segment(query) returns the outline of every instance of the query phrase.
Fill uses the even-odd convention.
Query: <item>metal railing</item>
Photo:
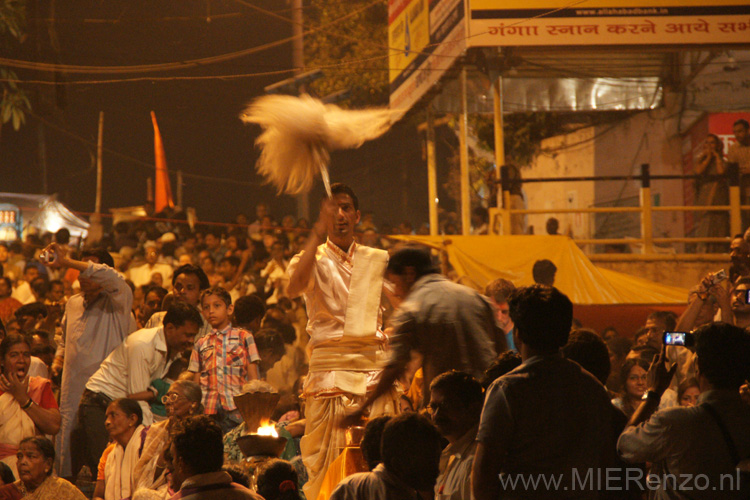
[[[641,165],[641,174],[636,176],[590,176],[511,179],[508,166],[501,167],[501,183],[503,207],[491,210],[491,226],[494,226],[495,217],[500,217],[502,222],[500,234],[510,234],[512,215],[569,214],[592,214],[635,213],[640,215],[640,238],[573,238],[580,245],[641,245],[641,254],[650,258],[686,258],[695,259],[701,257],[694,254],[673,254],[668,257],[654,251],[654,245],[678,243],[730,243],[732,235],[742,233],[742,211],[750,210],[750,205],[741,205],[740,178],[738,163],[727,163],[727,173],[720,175],[707,176],[689,175],[651,175],[649,163]],[[511,183],[583,182],[615,181],[640,181],[639,206],[627,207],[553,208],[547,209],[511,209]],[[695,179],[700,178],[704,180],[727,180],[729,188],[729,205],[689,206],[653,206],[651,194],[651,180],[678,180]],[[729,212],[729,235],[725,237],[654,237],[652,220],[653,212]],[[703,253],[709,260],[717,258]],[[620,260],[617,256],[611,260]]]

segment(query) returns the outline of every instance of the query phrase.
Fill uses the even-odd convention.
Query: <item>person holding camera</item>
[[[723,321],[731,323],[734,318],[729,292],[725,287],[726,274],[723,270],[707,274],[700,283],[691,289],[688,298],[688,307],[680,317],[675,327],[676,332],[690,332],[701,326],[712,323],[719,313]],[[685,380],[695,377],[695,355],[693,350],[684,346],[667,346],[667,359],[677,364],[677,370],[671,388],[676,391],[679,385]]]
[[[688,332],[713,321],[720,310],[722,321],[731,322],[732,312],[729,293],[725,286],[726,274],[723,270],[713,273],[709,273],[694,287],[690,291],[688,298],[688,307],[678,320],[675,327],[677,331]]]
[[[54,376],[59,376],[62,372],[60,410],[62,417],[62,424],[55,447],[59,455],[56,465],[56,472],[62,477],[73,477],[84,463],[79,463],[78,450],[71,447],[71,435],[77,420],[79,404],[87,382],[110,352],[114,351],[136,327],[135,319],[132,314],[133,295],[130,288],[114,267],[114,259],[105,249],[88,249],[81,252],[81,261],[70,257],[66,246],[53,243],[42,252],[47,265],[54,269],[74,269],[80,272],[79,277],[81,292],[71,297],[66,304],[62,327],[62,335],[51,370]]]
[[[694,335],[698,381],[701,391],[697,406],[691,407],[680,406],[657,411],[662,394],[668,387],[676,370],[675,364],[669,367],[666,358],[666,345],[652,363],[648,372],[648,389],[643,401],[631,418],[618,441],[618,452],[625,461],[633,463],[651,462],[653,466],[651,472],[657,480],[656,485],[650,476],[649,487],[657,499],[686,499],[699,500],[720,497],[724,499],[747,498],[750,486],[737,468],[743,460],[750,458],[750,406],[743,402],[740,396],[740,387],[750,376],[750,335],[740,328],[726,323],[712,323],[699,328]],[[673,475],[677,480],[667,479]]]

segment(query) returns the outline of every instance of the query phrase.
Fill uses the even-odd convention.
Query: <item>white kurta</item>
[[[311,351],[310,367],[304,387],[304,394],[307,399],[305,433],[300,444],[303,461],[310,477],[303,490],[307,498],[317,499],[326,471],[339,454],[339,450],[345,443],[345,431],[332,424],[345,415],[347,411],[362,404],[367,394],[378,382],[383,366],[377,361],[383,359],[386,338],[382,331],[382,308],[376,300],[377,314],[371,310],[372,328],[364,328],[361,335],[344,335],[345,329],[360,318],[356,314],[347,316],[350,299],[361,289],[356,279],[351,279],[358,257],[367,258],[357,251],[357,244],[353,243],[345,253],[329,241],[317,247],[314,268],[309,282],[303,292],[309,317],[307,330],[311,337],[308,346]],[[390,394],[377,400],[371,410],[370,416],[397,413],[397,396]],[[382,293],[383,277],[372,274],[374,279],[367,281],[367,285]],[[287,270],[290,276],[295,272],[301,253],[292,258]],[[360,294],[360,305],[369,311],[369,302]],[[365,260],[362,264],[367,268],[371,261]]]
[[[308,315],[307,332],[311,336],[307,348],[313,352],[319,346],[335,344],[342,340],[353,266],[353,261],[357,243],[354,241],[346,253],[328,241],[317,247],[315,265],[309,282],[303,293]],[[341,392],[342,388],[337,386],[334,373],[329,371],[311,370],[306,379],[304,389],[305,393],[308,397],[325,393]],[[377,328],[372,338],[361,343],[365,344],[385,345],[386,338],[382,331],[382,307],[378,312]],[[367,388],[373,388],[377,385],[381,369],[364,373],[367,377]],[[295,272],[302,252],[292,258],[287,269],[289,277]],[[347,367],[344,365],[339,368],[346,371]]]
[[[71,297],[67,304],[62,324],[63,340],[58,346],[57,356],[64,355],[60,408],[62,423],[60,431],[56,437],[56,447],[57,452],[56,469],[59,476],[68,477],[72,475],[72,466],[70,444],[70,434],[76,423],[78,407],[87,381],[98,369],[101,363],[137,326],[131,312],[133,299],[131,290],[123,278],[113,269],[106,265],[91,263],[81,274],[102,286],[102,292],[91,304],[86,304],[82,293]]]

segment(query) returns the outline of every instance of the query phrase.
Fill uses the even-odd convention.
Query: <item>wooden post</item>
[[[429,215],[430,235],[435,236],[439,234],[438,219],[438,204],[437,191],[436,168],[435,139],[434,118],[431,104],[428,104],[427,109],[426,145],[427,151],[428,183],[428,197]]]
[[[292,46],[292,64],[295,76],[301,74],[304,69],[304,40],[303,36],[304,30],[303,5],[303,0],[292,0],[291,16],[293,37]],[[297,197],[297,216],[306,219],[312,223],[310,219],[310,204],[309,193],[305,192]],[[303,84],[299,89],[301,93],[305,91]]]
[[[100,111],[99,118],[98,127],[97,150],[97,170],[96,187],[95,208],[94,212],[97,214],[101,214],[101,202],[102,180],[102,165],[103,143],[103,121],[104,115],[103,111]]]
[[[730,237],[742,233],[741,200],[740,182],[739,165],[736,163],[728,163],[729,191],[730,219]]]
[[[503,83],[502,76],[499,76],[494,83],[493,88],[494,124],[495,154],[495,159],[496,179],[501,179],[501,168],[505,163],[504,138],[504,133],[503,128],[504,124],[503,115],[503,105],[502,101],[503,91],[502,87]],[[497,208],[503,207],[503,196],[502,191],[498,188],[497,201]]]
[[[642,211],[641,214],[641,234],[643,241],[643,254],[652,254],[653,252],[652,203],[650,189],[650,167],[648,163],[641,166],[641,182],[640,199]]]
[[[176,194],[177,198],[177,206],[183,209],[183,176],[181,170],[177,170],[176,174],[177,180],[177,190]]]
[[[510,211],[511,207],[510,182],[509,173],[508,174],[509,167],[504,165],[500,167],[501,192],[502,200],[502,229],[500,234],[505,235],[512,235],[512,216]]]
[[[471,231],[470,179],[469,172],[468,139],[467,141],[468,130],[467,79],[466,69],[464,65],[461,70],[460,77],[460,89],[461,113],[459,121],[460,143],[460,169],[461,217],[462,235],[469,235]]]

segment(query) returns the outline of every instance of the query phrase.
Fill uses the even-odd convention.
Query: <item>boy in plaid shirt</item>
[[[233,311],[233,307],[230,294],[221,287],[213,287],[204,291],[201,296],[202,312],[213,329],[210,333],[196,341],[187,370],[195,374],[195,381],[200,384],[203,394],[203,403],[206,413],[216,420],[225,433],[239,424],[242,420],[233,398],[241,393],[242,385],[247,381],[260,378],[257,364],[260,360],[252,334],[246,330],[233,327],[230,320]]]

